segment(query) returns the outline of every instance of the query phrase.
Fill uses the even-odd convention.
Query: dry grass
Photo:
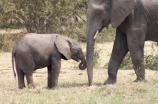
[[[86,70],[82,71],[78,69],[78,63],[72,60],[68,61],[62,61],[62,66],[59,78],[59,88],[53,90],[49,90],[45,88],[47,85],[47,72],[46,68],[38,70],[34,73],[34,81],[37,89],[27,89],[19,90],[17,87],[17,80],[14,80],[12,69],[11,60],[11,53],[0,53],[0,104],[56,104],[122,104],[149,104],[153,104],[158,103],[158,75],[157,71],[146,70],[146,75],[147,83],[141,82],[143,83],[135,83],[131,82],[136,78],[134,71],[132,69],[128,70],[118,70],[118,79],[116,84],[112,85],[102,86],[103,82],[107,79],[108,75],[107,73],[107,69],[103,69],[102,67],[109,59],[109,55],[111,51],[113,43],[97,44],[97,49],[100,50],[100,61],[99,68],[94,68],[94,82],[93,80],[94,85],[90,87],[88,85],[87,74]],[[86,45],[82,44],[83,49],[85,53],[85,46]],[[145,48],[149,48],[148,46]]]

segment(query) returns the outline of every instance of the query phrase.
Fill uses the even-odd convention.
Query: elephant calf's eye
[[[77,50],[78,58],[80,56],[80,52],[81,51]]]
[[[98,11],[96,11],[96,15],[99,15],[101,13]]]

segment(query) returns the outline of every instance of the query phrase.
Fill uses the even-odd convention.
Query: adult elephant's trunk
[[[102,28],[100,26],[102,25],[99,23],[102,23],[102,21],[98,21],[98,19],[94,17],[93,13],[94,14],[92,11],[94,8],[92,10],[92,3],[93,5],[92,1],[94,0],[88,0],[88,4],[87,15],[87,19],[86,34],[86,40],[87,44],[86,55],[87,71],[88,76],[89,86],[91,86],[93,81],[93,59],[94,49],[95,39],[97,35],[97,33],[99,32],[98,30]]]
[[[89,25],[87,25],[87,41],[86,39],[87,43],[87,47],[86,56],[87,70],[89,85],[90,86],[91,86],[93,81],[93,59],[94,49],[95,39],[94,38],[95,30],[89,28]]]
[[[86,69],[86,62],[85,57],[82,52],[81,50],[80,57],[81,63],[79,65],[79,69],[84,70]]]

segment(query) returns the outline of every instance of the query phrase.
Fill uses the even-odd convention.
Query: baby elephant
[[[12,54],[12,61],[14,76],[16,76],[14,69],[14,61],[15,59],[16,70],[18,78],[18,87],[21,89],[25,87],[24,79],[24,75],[26,75],[27,84],[31,86],[32,88],[36,88],[35,87],[33,80],[33,72],[37,69],[47,67],[48,71],[48,88],[52,88],[57,86],[59,73],[60,72],[61,64],[61,58],[65,60],[73,59],[73,60],[77,61],[81,60],[81,64],[80,62],[79,67],[82,71],[83,70],[86,68],[86,63],[85,58],[82,52],[82,50],[77,40],[66,37],[56,34],[42,34],[30,33],[25,35],[16,43],[16,44],[13,49]]]

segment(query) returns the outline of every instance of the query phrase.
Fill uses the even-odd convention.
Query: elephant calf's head
[[[80,60],[81,60],[81,64],[80,62],[79,67],[82,71],[83,70],[86,68],[86,64],[85,57],[83,54],[82,50],[77,40],[62,36],[58,35],[55,41],[56,46],[58,50],[65,58],[62,59],[65,59],[66,57],[66,60],[72,59],[78,62]]]

